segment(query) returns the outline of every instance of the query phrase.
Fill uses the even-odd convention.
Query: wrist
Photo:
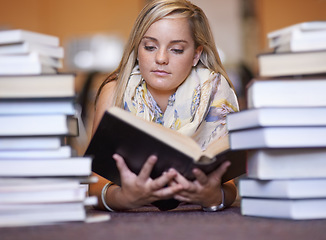
[[[221,186],[221,203],[219,204],[213,205],[206,207],[202,206],[203,211],[208,212],[214,212],[223,210],[225,207],[225,194],[223,189]]]
[[[114,191],[114,195],[112,200],[114,204],[113,203],[114,209],[118,210],[116,211],[121,211],[133,209],[139,207],[141,207],[140,206],[136,204],[132,197],[131,198],[130,194],[126,194],[126,193],[121,187],[117,187],[117,188],[112,191]]]
[[[114,184],[112,182],[108,182],[110,183],[105,184],[103,188],[102,187],[101,196],[102,203],[105,209],[109,211],[114,212],[114,210],[110,207],[108,205],[106,200],[107,198],[107,193],[108,189]]]
[[[121,187],[118,186],[112,183],[107,183],[103,188],[101,193],[101,197],[102,203],[105,209],[112,212],[117,211],[125,210],[133,208],[132,204],[129,203],[123,193]],[[109,194],[110,198],[108,200],[108,196]]]

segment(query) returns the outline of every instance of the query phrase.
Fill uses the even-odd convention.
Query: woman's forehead
[[[163,35],[166,37],[177,38],[174,40],[180,40],[185,38],[187,39],[192,38],[192,36],[188,19],[183,17],[184,18],[163,18],[153,23],[144,34],[144,38],[146,36],[154,37],[154,39],[156,35]]]

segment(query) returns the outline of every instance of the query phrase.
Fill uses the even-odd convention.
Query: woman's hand
[[[170,185],[176,184],[179,185],[180,183],[183,187],[183,190],[176,194],[174,198],[178,200],[191,203],[198,204],[204,207],[216,206],[222,203],[221,179],[231,162],[225,162],[217,169],[208,175],[207,175],[199,169],[193,169],[193,173],[197,179],[192,182],[183,177],[181,174],[178,174],[175,180],[176,181]],[[223,189],[225,192],[225,196],[230,198],[230,193],[227,193],[223,187]],[[232,196],[231,204],[233,202],[236,196]]]
[[[113,157],[115,160],[120,173],[121,183],[121,188],[118,188],[115,196],[121,206],[118,208],[125,209],[130,209],[140,207],[158,200],[164,199],[168,199],[172,197],[176,194],[182,189],[182,185],[176,183],[172,185],[170,184],[177,175],[177,172],[173,169],[171,169],[167,172],[163,174],[159,177],[155,179],[150,178],[150,174],[157,160],[157,156],[150,156],[145,163],[140,172],[138,176],[134,173],[130,171],[125,162],[123,158],[119,154],[114,154]]]

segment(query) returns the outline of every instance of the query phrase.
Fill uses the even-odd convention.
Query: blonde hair
[[[228,81],[231,86],[233,87],[221,62],[209,24],[207,17],[200,8],[186,0],[153,0],[142,9],[136,20],[126,45],[123,56],[117,69],[106,78],[98,90],[97,98],[104,85],[113,80],[117,80],[114,98],[114,106],[123,107],[123,96],[132,70],[137,63],[138,47],[144,35],[153,23],[165,17],[173,15],[172,17],[185,17],[188,19],[195,44],[195,47],[202,46],[203,50],[200,59],[201,63],[209,69],[217,73],[221,73]]]

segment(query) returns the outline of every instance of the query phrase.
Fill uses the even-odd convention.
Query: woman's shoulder
[[[100,104],[100,106],[106,105],[104,106],[109,106],[113,104],[113,98],[117,84],[117,81],[115,80],[107,82],[105,85],[102,86],[102,87],[99,94],[96,103],[97,108]]]
[[[219,73],[218,75],[219,83],[220,86],[218,87],[221,89],[223,89],[227,91],[234,91],[233,86],[233,85],[223,74]]]
[[[102,87],[96,102],[95,113],[93,125],[93,134],[94,132],[94,131],[97,127],[102,117],[104,112],[110,107],[113,106],[114,98],[114,94],[116,86],[116,81],[114,80],[107,83]]]
[[[232,108],[234,111],[238,111],[239,107],[237,97],[235,91],[233,87],[227,79],[221,74],[219,74],[219,82],[217,96],[221,99],[225,99]]]
[[[112,80],[108,82],[103,86],[102,90],[105,91],[111,91],[115,89],[117,84],[117,80]]]
[[[104,85],[103,85],[100,91],[99,95],[99,99],[106,98],[113,95],[115,91],[117,85],[117,81],[115,80],[113,80],[108,82]]]

